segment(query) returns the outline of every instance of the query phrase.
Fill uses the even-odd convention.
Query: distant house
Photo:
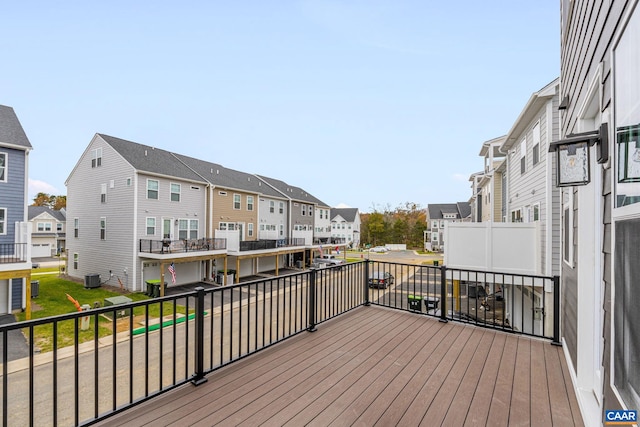
[[[500,149],[506,138],[507,137],[503,136],[484,142],[479,155],[483,157],[484,163],[484,167],[483,171],[472,174],[470,180],[472,183],[472,196],[469,201],[470,207],[472,214],[471,220],[474,222],[500,222],[504,221],[506,208],[505,198],[503,196],[505,189],[505,155]]]
[[[441,204],[428,204],[427,209],[427,229],[425,235],[425,250],[438,251],[444,250],[444,231],[446,222],[471,222],[471,208],[469,202],[457,202],[459,203]]]
[[[28,165],[29,153],[32,147],[12,107],[0,105],[0,314],[4,314],[30,307],[30,297],[27,286],[31,276],[31,245],[29,225],[27,221],[27,201]]]
[[[28,206],[28,219],[31,224],[31,228],[32,258],[45,257],[49,257],[63,252],[65,248],[66,230],[66,213],[64,209],[56,210],[43,206]]]
[[[345,243],[349,246],[355,248],[359,247],[360,243],[360,234],[361,224],[359,212],[358,208],[331,208],[331,236],[334,241],[340,241]]]

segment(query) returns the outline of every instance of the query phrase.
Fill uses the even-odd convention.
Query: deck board
[[[378,307],[362,307],[318,326],[317,332],[301,334],[209,374],[207,382],[199,386],[185,385],[100,422],[98,426],[256,426],[307,425],[312,426],[385,425],[487,425],[496,426],[519,425],[583,425],[561,348],[552,346],[549,342],[452,322],[442,323],[430,317]]]

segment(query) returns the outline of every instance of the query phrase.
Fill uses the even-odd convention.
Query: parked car
[[[389,252],[388,251],[388,249],[386,247],[382,246],[377,246],[370,249],[370,252],[383,253]]]
[[[326,255],[322,257],[313,258],[312,265],[318,268],[322,268],[326,267],[346,264],[346,260],[336,258],[332,255]]]
[[[382,288],[386,288],[389,286],[394,284],[394,277],[391,273],[387,272],[379,271],[374,271],[368,279],[368,286],[371,287]]]

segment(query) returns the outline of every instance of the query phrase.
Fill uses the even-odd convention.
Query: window
[[[234,202],[233,207],[234,210],[240,210],[241,208],[241,195],[239,194],[234,194],[233,198]]]
[[[312,216],[313,214],[313,206],[309,206],[308,208],[308,212],[309,216]]]
[[[132,178],[127,178],[126,181],[126,186],[129,187],[132,185]]]
[[[78,218],[74,218],[74,237],[77,238],[79,237],[79,220]]]
[[[285,225],[281,224],[279,226],[279,234],[281,237],[284,236],[284,226]]]
[[[154,217],[147,217],[146,220],[146,235],[153,236],[156,234],[156,218]]]
[[[153,199],[158,200],[159,183],[157,180],[153,180],[149,179],[147,181],[147,199]]]
[[[522,209],[516,209],[511,212],[511,222],[515,223],[518,222],[523,222],[522,211]]]
[[[279,202],[279,214],[283,214],[284,212],[284,202]]]
[[[526,171],[526,139],[521,142],[520,147],[520,166],[521,174],[524,174]]]
[[[269,207],[269,211],[270,213],[274,213],[275,211],[275,203],[274,201],[270,201]]]
[[[432,242],[438,242],[438,233],[432,233]]]
[[[37,224],[37,229],[39,232],[52,231],[52,227],[51,223],[45,222],[47,223],[40,222],[38,223]]]
[[[252,223],[248,223],[247,225],[247,229],[248,237],[252,237],[254,234],[254,224]]]
[[[302,216],[306,216],[307,208],[306,210],[307,206],[303,204],[301,206],[301,214]]]
[[[533,206],[533,221],[539,221],[540,219],[540,206],[541,205],[537,204]]]
[[[539,163],[540,133],[540,129],[539,122],[534,125],[533,132],[533,152],[532,156],[533,166],[537,165]]]
[[[106,240],[106,219],[105,217],[101,217],[100,220],[100,240]]]
[[[433,220],[432,223],[432,228],[438,228],[438,222],[437,220]]]
[[[63,230],[63,226],[62,223],[57,223],[56,226],[56,231],[61,232]]]
[[[254,197],[252,196],[247,196],[247,211],[253,211],[254,207]]]
[[[170,186],[170,192],[171,192],[170,196],[170,200],[173,202],[180,202],[181,184],[171,183]]]
[[[5,208],[0,208],[0,235],[5,235],[7,232],[7,209]]]
[[[98,148],[91,151],[92,155],[91,166],[93,168],[99,167],[101,166],[102,154],[102,148]]]
[[[180,219],[178,227],[178,239],[198,239],[198,220],[188,219]]]
[[[227,192],[223,191],[219,191],[218,194],[221,196],[227,196]]]
[[[78,265],[79,257],[78,253],[74,253],[73,256],[73,262],[74,270],[78,270]]]
[[[8,157],[7,153],[0,153],[0,182],[7,182],[7,161]]]
[[[106,203],[107,197],[107,184],[101,184],[101,194],[100,199],[101,203]]]

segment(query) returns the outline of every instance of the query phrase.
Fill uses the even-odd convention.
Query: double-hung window
[[[170,200],[173,202],[180,202],[181,186],[180,184],[175,183],[171,183],[170,186]]]
[[[0,235],[5,235],[7,232],[7,208],[0,208]]]
[[[98,148],[93,150],[92,151],[92,158],[91,162],[92,168],[100,167],[101,166],[102,156],[102,148]]]
[[[150,179],[147,179],[147,199],[153,199],[157,200],[158,199],[159,187],[159,181]]]
[[[100,220],[100,240],[106,240],[106,217],[101,217]]]
[[[241,195],[239,194],[234,194],[233,197],[233,209],[236,210],[240,210],[241,208]]]
[[[247,196],[247,211],[253,211],[254,203],[254,197],[252,196]]]
[[[154,217],[147,217],[146,220],[146,235],[148,235],[152,236],[156,234],[156,218]]]
[[[107,199],[107,185],[108,184],[104,183],[102,184],[101,185],[101,192],[100,199],[101,203],[106,203]]]
[[[7,171],[8,157],[7,153],[1,152],[0,153],[0,182],[7,182]]]

